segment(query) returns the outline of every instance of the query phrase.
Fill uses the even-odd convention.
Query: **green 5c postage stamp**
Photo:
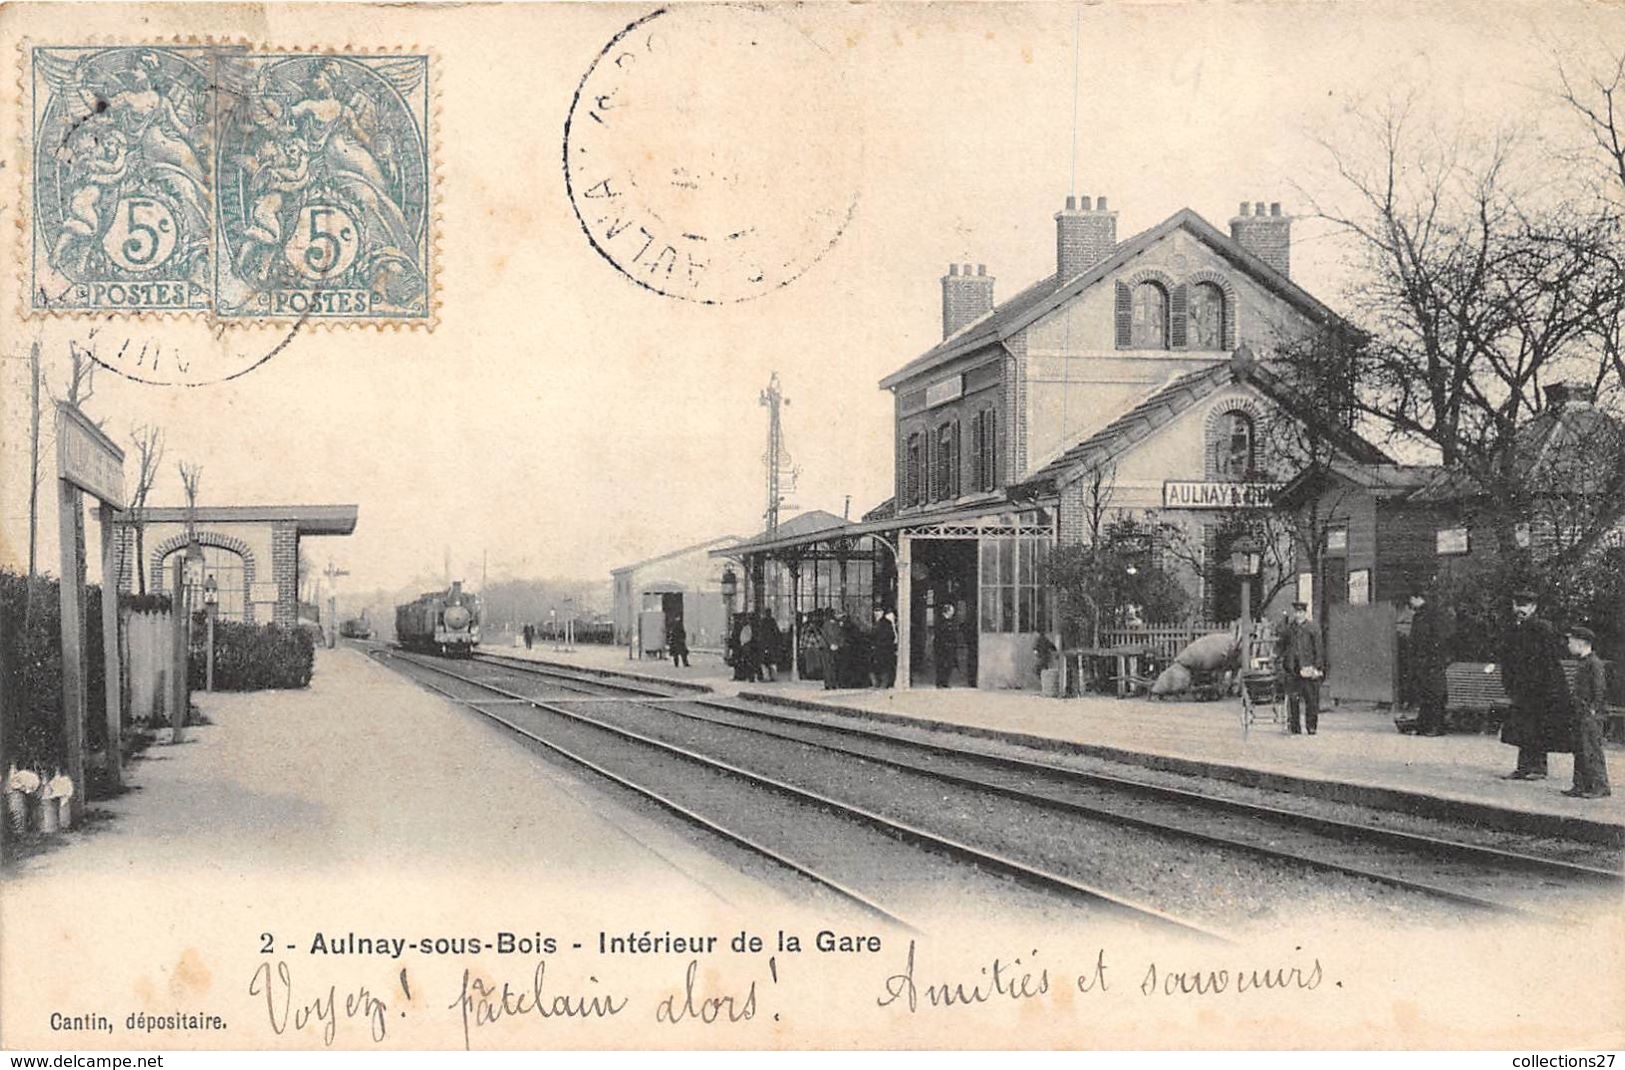
[[[33,150],[30,309],[36,312],[205,312],[222,321],[320,319],[427,322],[432,318],[432,185],[429,60],[427,54],[256,51],[230,46],[56,46],[31,48]]]

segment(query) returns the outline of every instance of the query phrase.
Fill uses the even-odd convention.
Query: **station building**
[[[1243,582],[1251,584],[1254,612],[1280,608],[1260,605],[1263,580],[1232,573],[1224,531],[1238,509],[1261,508],[1296,468],[1291,459],[1269,455],[1262,426],[1285,419],[1311,425],[1342,459],[1377,465],[1391,460],[1347,429],[1347,421],[1298,403],[1268,366],[1268,354],[1299,344],[1343,344],[1352,332],[1332,311],[1290,279],[1291,220],[1277,204],[1242,205],[1226,235],[1188,208],[1120,242],[1116,214],[1103,199],[1070,198],[1055,216],[1055,271],[1000,302],[984,265],[952,265],[941,279],[941,341],[879,382],[894,397],[894,496],[857,522],[813,534],[755,543],[749,556],[800,571],[814,559],[868,567],[872,599],[896,610],[901,650],[899,686],[928,675],[945,604],[955,604],[961,653],[953,683],[986,688],[1037,687],[1034,644],[1041,633],[1058,643],[1053,592],[1044,581],[1046,559],[1057,545],[1088,540],[1091,490],[1106,476],[1112,513],[1178,526],[1192,554],[1183,578],[1209,621],[1235,619]],[[1155,560],[1161,548],[1149,541],[1143,550]]]
[[[710,558],[712,551],[724,551],[742,541],[738,535],[724,535],[612,569],[613,620],[616,644],[627,646],[634,655],[662,650],[665,646],[665,631],[670,621],[682,619],[691,649],[721,650],[727,616],[720,587],[720,570]],[[658,618],[658,627],[642,627]]]
[[[217,611],[220,618],[254,624],[296,625],[298,617],[299,551],[303,537],[350,535],[357,524],[358,506],[351,504],[199,507],[192,511],[197,541],[203,549],[205,575],[215,578],[218,594]],[[146,568],[150,594],[172,591],[178,564],[190,543],[186,507],[151,507],[122,512],[116,522],[120,547],[119,591],[135,591],[135,568]],[[199,601],[192,609],[202,609],[203,589],[197,585],[191,595]],[[141,547],[145,560],[137,561],[137,526],[141,528]]]

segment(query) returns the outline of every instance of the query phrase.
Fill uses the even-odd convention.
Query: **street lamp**
[[[731,619],[733,612],[734,600],[738,592],[738,577],[731,566],[726,566],[722,574],[719,585],[724,602],[725,610],[725,629],[731,627]]]
[[[215,622],[218,609],[218,584],[214,574],[209,574],[204,584],[204,598],[207,626],[206,681],[206,691],[213,692],[214,685]]]
[[[1260,544],[1249,534],[1244,534],[1231,544],[1230,569],[1241,581],[1241,619],[1243,634],[1249,629],[1251,618],[1251,579],[1261,571],[1262,555]]]

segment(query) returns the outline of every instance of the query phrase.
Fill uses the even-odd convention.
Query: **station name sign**
[[[926,389],[925,399],[927,408],[934,407],[956,399],[964,395],[964,375],[960,374],[931,384]]]
[[[1281,483],[1205,481],[1165,481],[1163,488],[1163,508],[1175,509],[1268,508]]]
[[[124,507],[123,480],[123,452],[75,406],[59,402],[57,426],[58,458],[60,478],[93,495],[103,503],[119,508]]]

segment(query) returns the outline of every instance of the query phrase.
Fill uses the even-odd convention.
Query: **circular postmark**
[[[809,37],[774,13],[732,5],[694,5],[656,11],[623,29],[604,48],[579,84],[565,128],[564,169],[568,195],[584,233],[598,253],[636,284],[664,295],[710,304],[746,301],[788,284],[808,270],[837,242],[856,209],[862,155],[861,132],[835,60]]]

